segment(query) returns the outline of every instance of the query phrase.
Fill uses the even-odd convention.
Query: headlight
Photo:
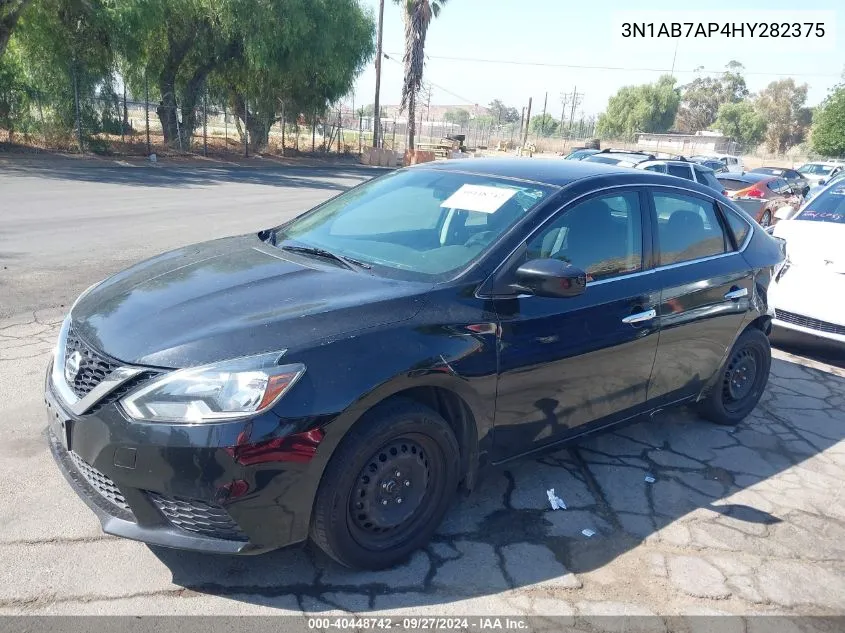
[[[164,375],[123,398],[121,404],[128,415],[137,420],[150,422],[191,423],[222,421],[259,413],[270,408],[295,384],[305,371],[305,366],[299,363],[279,365],[280,352],[246,357],[199,367],[180,370]]]

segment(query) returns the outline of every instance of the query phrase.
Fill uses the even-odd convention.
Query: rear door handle
[[[646,311],[633,314],[622,319],[622,322],[628,324],[634,324],[652,320],[657,317],[657,313],[655,309],[651,309]]]
[[[737,300],[744,297],[748,296],[748,291],[745,287],[740,289],[732,290],[725,294],[724,297],[726,299],[733,300]]]

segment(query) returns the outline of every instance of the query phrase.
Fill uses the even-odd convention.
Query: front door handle
[[[739,288],[741,289],[732,290],[725,294],[724,297],[726,299],[733,300],[737,300],[744,297],[748,296],[748,290],[745,288]]]
[[[657,313],[655,309],[651,309],[646,311],[633,314],[622,319],[622,322],[628,324],[634,324],[652,320],[657,317]]]

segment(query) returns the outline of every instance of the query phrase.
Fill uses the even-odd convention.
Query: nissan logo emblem
[[[82,362],[82,355],[79,351],[75,351],[65,359],[64,374],[68,383],[73,383],[75,380],[80,370]]]

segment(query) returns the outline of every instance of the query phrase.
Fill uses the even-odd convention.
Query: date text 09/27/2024
[[[623,38],[706,38],[723,37],[742,38],[747,37],[756,38],[824,38],[826,33],[825,22],[627,22],[621,24],[621,34]]]
[[[408,631],[417,630],[458,630],[462,631],[475,630],[482,632],[490,631],[509,630],[515,631],[528,629],[529,625],[525,618],[513,617],[432,617],[351,617],[317,617],[308,619],[308,629],[320,631],[337,630],[359,630],[363,629],[380,630],[404,630]]]

